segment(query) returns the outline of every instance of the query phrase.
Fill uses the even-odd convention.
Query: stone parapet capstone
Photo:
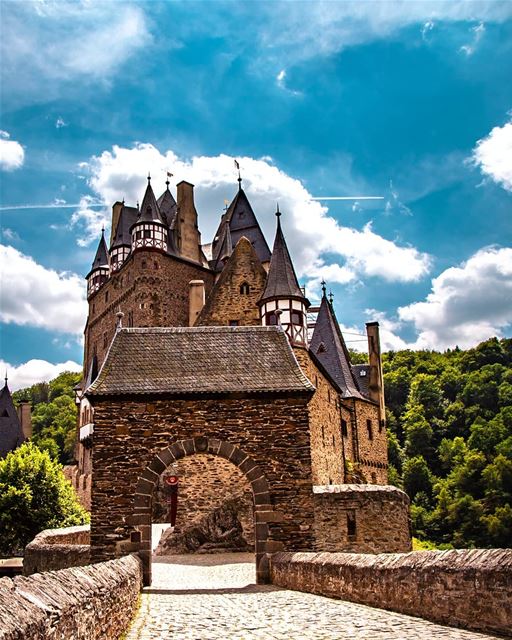
[[[136,610],[142,579],[142,568],[140,560],[135,556],[126,556],[120,559],[83,567],[77,567],[25,577],[7,578],[0,579],[0,640],[73,640],[117,640],[127,628]]]
[[[89,525],[45,530],[39,533],[25,548],[23,564],[23,572],[25,576],[40,572],[56,570],[71,567],[86,565],[90,563],[90,529]]]
[[[507,636],[512,628],[512,549],[475,549],[471,550],[426,551],[372,555],[348,553],[278,553],[271,556],[270,571],[272,583],[282,587],[360,603],[427,619],[438,623]]]

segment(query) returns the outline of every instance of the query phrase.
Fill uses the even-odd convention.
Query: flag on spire
[[[173,177],[173,173],[172,173],[168,171],[167,172],[167,177]]]
[[[235,159],[234,158],[234,163],[237,170],[240,170],[240,166],[238,161]]]

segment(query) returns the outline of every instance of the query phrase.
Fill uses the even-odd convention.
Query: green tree
[[[405,461],[403,471],[403,479],[404,489],[413,501],[417,494],[421,492],[430,497],[432,493],[432,478],[431,473],[425,460],[422,456],[417,456]]]
[[[9,454],[0,463],[0,553],[8,555],[19,552],[43,529],[79,525],[88,522],[88,514],[80,505],[71,485],[64,477],[61,466],[45,452],[39,450],[33,443],[25,443]]]

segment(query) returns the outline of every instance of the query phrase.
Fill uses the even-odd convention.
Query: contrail
[[[319,197],[312,197],[311,200],[380,200],[384,199],[384,196],[330,196],[332,197],[324,196]]]
[[[42,209],[69,208],[78,208],[84,206],[80,204],[45,204],[43,205],[22,205],[0,206],[0,211],[15,210]],[[105,204],[100,204],[88,203],[87,206],[89,208],[98,208],[105,207]]]

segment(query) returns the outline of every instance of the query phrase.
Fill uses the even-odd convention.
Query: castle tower
[[[259,302],[261,322],[263,326],[281,325],[286,333],[291,345],[296,346],[307,347],[307,318],[306,313],[309,303],[299,285],[281,228],[279,207],[276,213],[277,221],[277,228],[265,290]]]
[[[123,265],[131,250],[131,240],[130,229],[132,216],[129,216],[128,208],[122,202],[122,207],[117,218],[117,227],[114,231],[112,237],[112,241],[109,253],[110,255],[110,269],[111,273],[118,271]]]
[[[87,281],[87,297],[89,298],[100,289],[103,284],[108,280],[109,274],[109,266],[107,248],[104,236],[104,231],[103,229],[91,270],[86,277]]]
[[[20,420],[12,399],[11,393],[8,387],[6,374],[4,387],[0,391],[0,459],[4,457],[23,443],[25,439]]]
[[[309,347],[311,351],[328,373],[340,391],[342,398],[352,397],[362,399],[363,397],[359,390],[350,361],[350,357],[331,302],[327,299],[325,283],[322,283],[322,297],[317,319]]]
[[[152,189],[150,176],[148,174],[148,183],[137,220],[130,229],[132,250],[134,252],[139,249],[152,249],[167,252],[168,242],[167,226],[161,218],[157,202]]]

